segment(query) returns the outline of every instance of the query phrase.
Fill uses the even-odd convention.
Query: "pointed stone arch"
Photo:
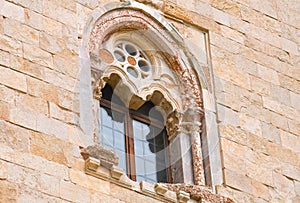
[[[111,80],[112,75],[116,74],[124,87],[128,88],[132,95],[140,98],[139,105],[159,92],[162,96],[165,104],[171,106],[171,110],[166,113],[167,116],[166,123],[168,131],[171,135],[169,139],[173,139],[185,136],[191,138],[191,142],[193,154],[193,175],[195,184],[205,184],[204,171],[202,161],[201,144],[200,140],[201,124],[204,117],[203,101],[200,80],[195,69],[199,65],[193,58],[179,33],[166,21],[157,13],[143,4],[126,2],[113,4],[108,5],[94,12],[87,25],[83,37],[83,43],[80,50],[81,59],[80,98],[81,96],[80,108],[81,116],[80,124],[83,132],[92,138],[88,142],[93,143],[99,132],[99,100],[101,97],[101,90],[107,82]],[[164,73],[165,81],[160,78],[154,78],[152,83],[148,86],[140,89],[132,83],[124,71],[116,67],[110,58],[112,53],[108,54],[108,59],[107,61],[99,54],[101,50],[109,51],[105,44],[117,33],[122,40],[137,40],[142,37],[147,40],[136,42],[137,45],[144,49],[150,45],[149,55],[155,67],[160,68],[162,60],[171,71],[172,74]],[[174,93],[160,83],[172,81],[177,88]],[[83,98],[95,98],[91,101]],[[126,37],[121,35],[127,33]]]

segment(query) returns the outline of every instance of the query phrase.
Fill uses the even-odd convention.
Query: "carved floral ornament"
[[[170,139],[178,133],[178,131],[185,132],[189,134],[194,130],[200,132],[201,122],[203,115],[202,97],[199,82],[194,70],[188,59],[188,52],[178,34],[169,24],[163,24],[153,17],[148,13],[129,6],[116,8],[105,13],[97,20],[91,34],[89,46],[92,74],[92,83],[94,90],[94,96],[97,100],[101,98],[101,90],[108,82],[114,89],[114,93],[116,93],[129,108],[137,109],[147,101],[151,100],[156,106],[160,107],[162,113],[165,118],[168,134]]]

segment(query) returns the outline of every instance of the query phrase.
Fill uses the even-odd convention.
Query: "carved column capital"
[[[175,111],[169,115],[166,122],[166,129],[168,133],[168,139],[170,140],[174,138],[179,132],[179,124],[181,123],[182,119],[182,113]]]
[[[104,86],[104,82],[103,84],[102,80],[98,79],[98,81],[97,79],[93,86],[93,95],[95,99],[100,100],[102,96],[102,92],[101,91]]]

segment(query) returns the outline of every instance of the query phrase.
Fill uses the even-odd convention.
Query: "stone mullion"
[[[191,138],[192,152],[193,164],[194,182],[195,185],[205,185],[205,178],[203,162],[202,157],[202,150],[200,137],[200,133],[197,131],[193,131],[190,136]]]

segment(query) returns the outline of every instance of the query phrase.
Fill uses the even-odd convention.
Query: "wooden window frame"
[[[125,124],[124,122],[125,130],[124,128],[125,136],[125,144],[126,162],[127,176],[134,181],[136,181],[136,169],[135,158],[134,145],[133,124],[133,119],[146,124],[152,125],[155,127],[165,128],[165,126],[158,120],[154,118],[151,118],[151,122],[148,117],[134,110],[130,110],[127,108],[123,106],[114,103],[110,101],[105,99],[101,99],[100,102],[100,107],[105,107],[114,111],[124,114],[124,118]],[[166,150],[166,155],[165,160],[166,158],[167,176],[167,181],[168,183],[172,183],[172,175],[170,163],[170,154],[169,150]],[[165,141],[164,146],[167,148],[169,145],[169,141],[167,137],[167,133],[163,133],[165,134],[164,143]]]

